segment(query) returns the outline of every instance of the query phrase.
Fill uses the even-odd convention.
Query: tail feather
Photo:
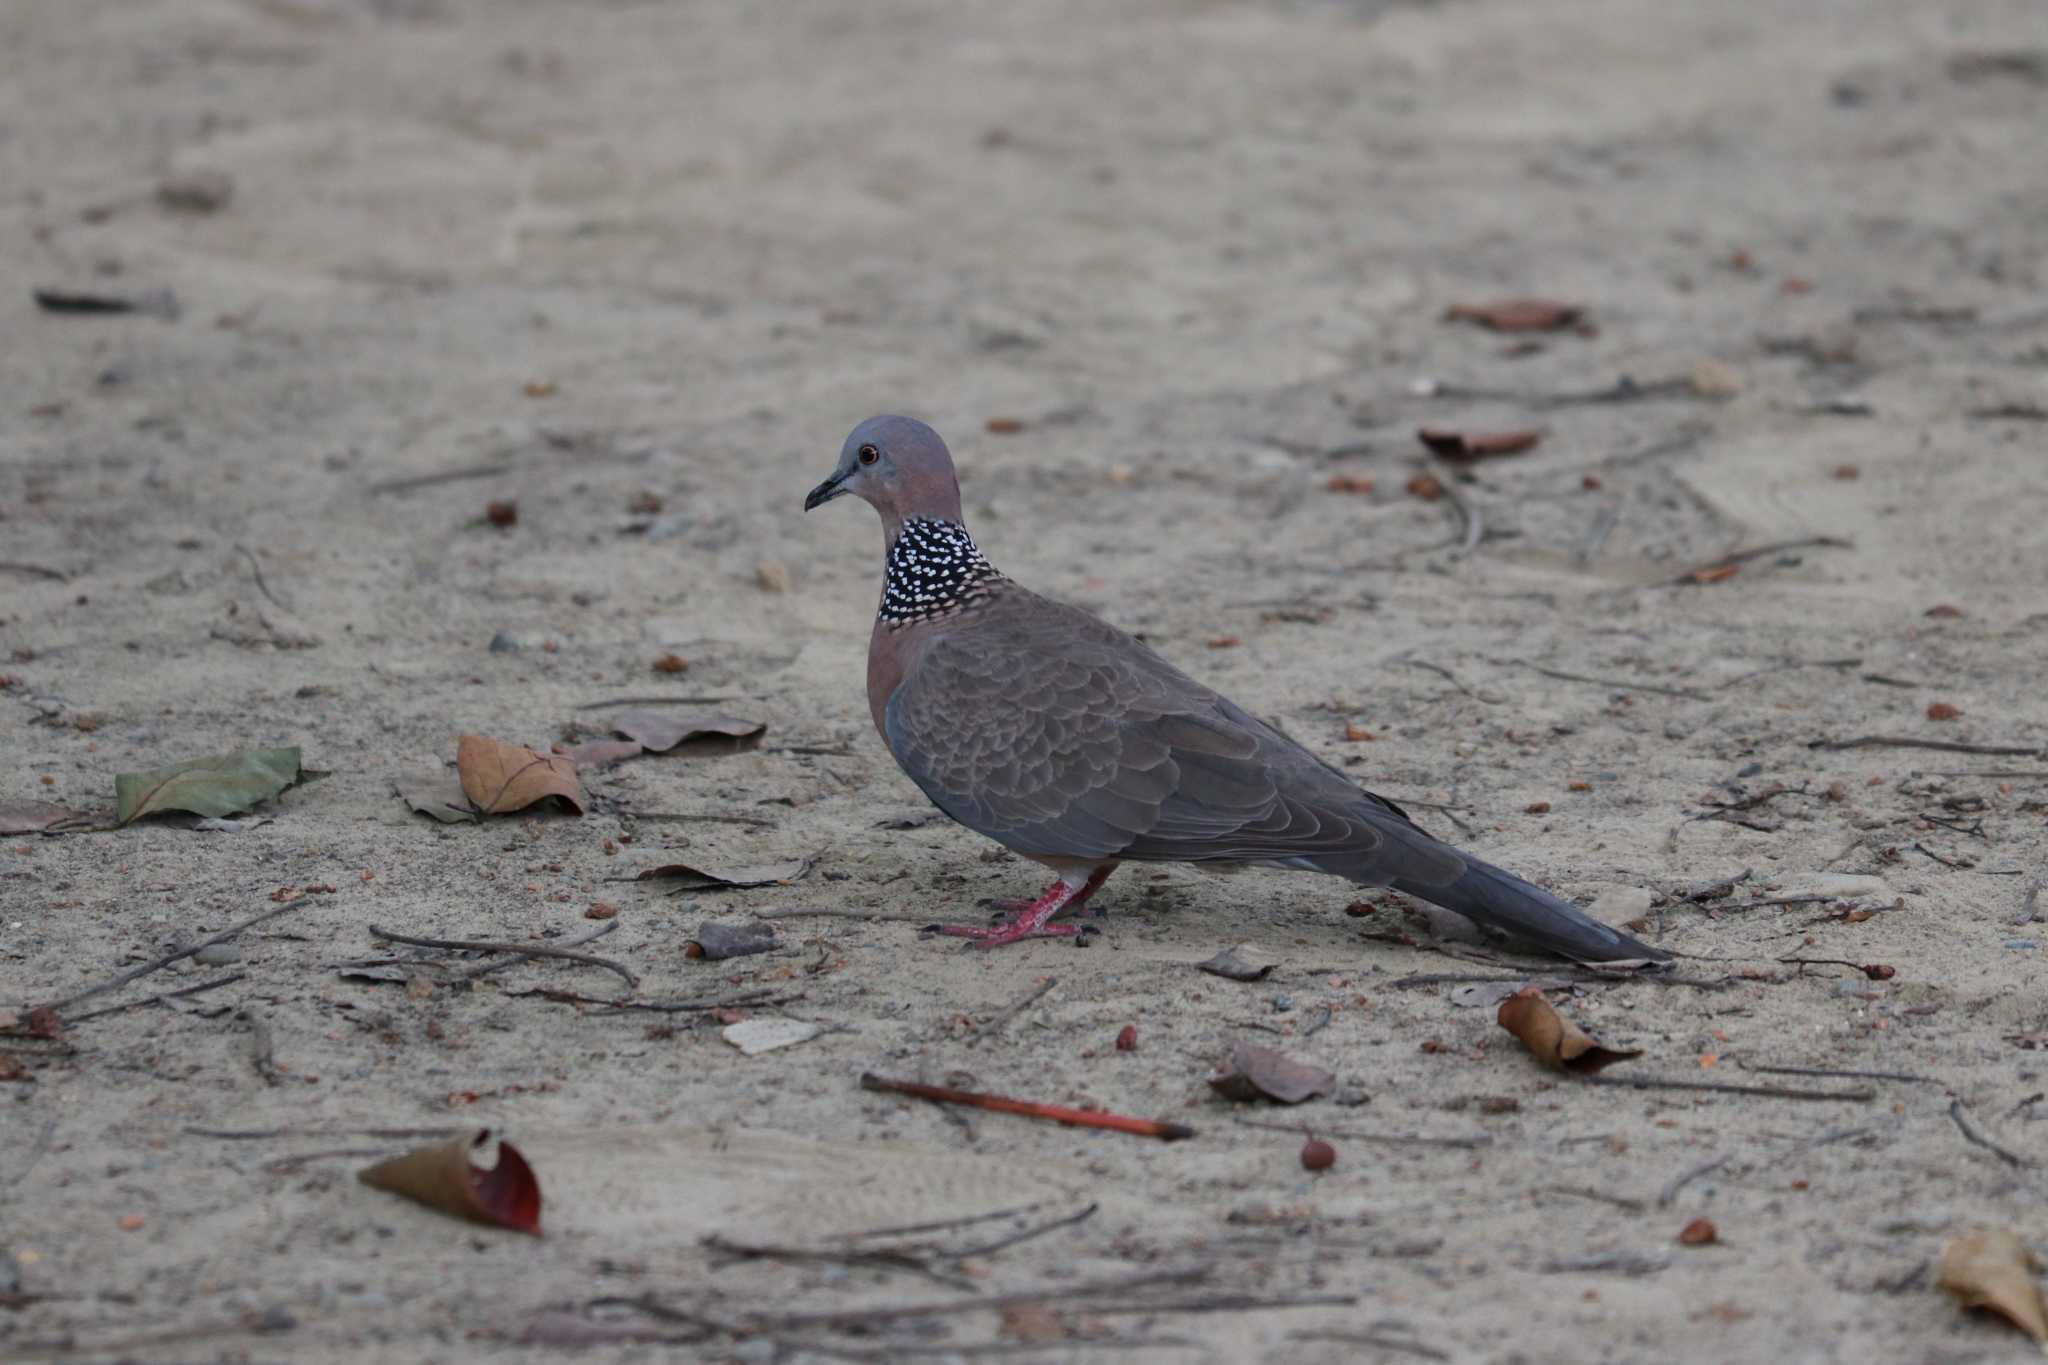
[[[1466,871],[1450,884],[1427,884],[1400,878],[1389,883],[1395,889],[1453,911],[1485,927],[1496,929],[1571,959],[1593,963],[1634,959],[1667,962],[1672,955],[1597,921],[1576,906],[1543,889],[1463,853]]]

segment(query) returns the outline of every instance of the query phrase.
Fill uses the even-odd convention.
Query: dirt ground
[[[2048,1245],[2048,1007],[2031,892],[2048,863],[2048,425],[2048,29],[2036,0],[1669,6],[1645,0],[756,5],[494,0],[11,0],[0,8],[0,227],[12,266],[0,316],[0,797],[108,806],[115,775],[237,747],[297,744],[325,779],[290,790],[238,833],[150,819],[120,830],[0,839],[0,1055],[26,1074],[0,1086],[0,1356],[12,1361],[455,1361],[484,1358],[779,1360],[2020,1360],[2026,1339],[1941,1294],[1931,1264],[1945,1238],[1983,1221]],[[880,570],[874,518],[856,503],[799,513],[853,421],[911,411],[952,438],[980,544],[1013,577],[1100,611],[1456,839],[1683,953],[1680,985],[1590,979],[1473,939],[1448,919],[1323,878],[1128,868],[1110,883],[1096,941],[969,951],[916,929],[1037,888],[1027,865],[926,811],[868,726],[861,666]],[[471,731],[541,747],[605,732],[623,697],[687,700],[768,725],[750,751],[641,758],[586,775],[587,812],[439,825],[395,794]],[[354,1180],[405,1129],[497,1129],[540,1173],[544,1238],[467,1227]],[[1595,1085],[1540,1070],[1495,1022],[1489,981],[1535,979],[1602,1040],[1645,1050],[1606,1076],[1831,1095]],[[1176,1144],[928,1105],[859,1088],[868,1071],[1193,1124]],[[1237,1040],[1274,1047],[1337,1072],[1338,1092],[1293,1109],[1223,1101],[1204,1082]],[[603,901],[617,929],[585,947],[637,975],[535,960],[460,983],[483,960],[380,944],[368,931],[545,945],[587,934]],[[1456,500],[1416,496],[1420,426],[1544,432],[1536,450],[1451,472]],[[64,998],[255,915],[290,905],[208,966],[186,960],[72,1007],[61,1039],[27,1039],[24,1007]],[[792,884],[682,895],[622,878],[677,861],[809,864]],[[1522,294],[1582,304],[1589,327],[1511,334],[1444,319],[1447,308]],[[684,955],[696,926],[777,912],[778,950],[720,963]],[[30,290],[175,294],[177,316],[47,312]],[[739,1014],[824,1025],[804,1044],[744,1057],[720,1033]],[[1192,965],[1241,942],[1279,965],[1243,984]],[[1335,1168],[1303,1171],[1300,1128],[1329,1136]],[[572,998],[733,1005],[622,1013]],[[1002,1213],[928,1233],[844,1235]],[[338,970],[405,958],[382,982]]]

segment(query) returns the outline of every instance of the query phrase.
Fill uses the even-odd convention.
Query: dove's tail
[[[1465,853],[1459,853],[1466,865],[1462,875],[1449,884],[1428,884],[1403,878],[1391,881],[1392,888],[1453,911],[1484,927],[1495,929],[1574,960],[1592,963],[1633,960],[1668,963],[1672,955],[1597,921],[1576,906],[1547,891]]]

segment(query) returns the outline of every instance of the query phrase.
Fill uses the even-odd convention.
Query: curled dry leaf
[[[544,756],[528,748],[470,733],[459,738],[457,766],[463,792],[477,809],[486,815],[516,812],[550,797],[559,798],[580,816],[586,799],[575,774],[575,764],[565,756]]]
[[[1322,1068],[1294,1060],[1275,1050],[1241,1042],[1233,1045],[1229,1069],[1209,1079],[1210,1087],[1227,1098],[1247,1101],[1265,1097],[1290,1106],[1331,1090],[1335,1084],[1334,1074]]]
[[[765,731],[765,723],[710,712],[690,711],[667,713],[640,710],[623,713],[614,722],[612,729],[651,752],[666,753],[689,741],[707,741],[706,751],[735,752],[758,741]]]
[[[636,880],[672,880],[681,882],[676,891],[741,889],[791,883],[801,878],[812,864],[809,858],[789,862],[722,868],[676,863],[645,869],[638,874]]]
[[[1462,460],[1475,460],[1487,457],[1519,454],[1534,448],[1542,439],[1542,432],[1533,428],[1493,432],[1468,432],[1449,428],[1423,427],[1417,430],[1417,439],[1431,451],[1446,458]]]
[[[1248,944],[1240,944],[1222,950],[1210,959],[1196,965],[1200,971],[1240,982],[1263,980],[1278,963],[1267,959]]]
[[[499,1142],[496,1165],[484,1169],[473,1164],[472,1153],[488,1144],[491,1134],[487,1129],[437,1145],[420,1148],[358,1172],[361,1183],[399,1194],[446,1213],[481,1223],[539,1235],[542,1200],[538,1182],[528,1163],[510,1142]]]
[[[116,776],[117,824],[125,825],[142,816],[172,811],[187,812],[207,817],[222,817],[242,811],[273,797],[304,779],[298,746],[286,748],[238,751],[197,759],[141,773],[120,774]]]
[[[1936,1269],[1936,1283],[1966,1307],[1984,1309],[2000,1314],[2048,1349],[2048,1309],[2035,1278],[2042,1267],[2021,1239],[2009,1229],[1978,1227],[1951,1240],[1943,1246]]]
[[[426,815],[444,823],[473,822],[480,818],[470,804],[459,780],[443,769],[407,774],[395,783],[396,792],[414,812]]]
[[[1557,1012],[1537,986],[1528,986],[1501,1003],[1497,1016],[1499,1025],[1516,1036],[1542,1065],[1554,1070],[1580,1075],[1594,1074],[1609,1065],[1641,1055],[1640,1050],[1611,1049],[1603,1046]]]
[[[695,934],[686,946],[686,955],[690,957],[717,960],[769,952],[778,945],[773,926],[765,923],[739,924],[705,922],[699,926]]]
[[[94,820],[93,816],[55,803],[27,800],[0,802],[0,834],[59,832],[90,827]]]
[[[1496,331],[1515,332],[1560,330],[1581,323],[1586,310],[1581,306],[1542,298],[1509,298],[1478,304],[1453,304],[1444,315],[1445,321],[1467,321]]]

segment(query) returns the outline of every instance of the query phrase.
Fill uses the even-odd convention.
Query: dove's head
[[[962,520],[960,492],[951,454],[940,436],[928,425],[902,416],[877,416],[860,423],[846,438],[833,474],[809,493],[804,504],[806,512],[846,493],[858,496],[876,508],[891,536],[910,518],[927,518],[959,524]]]

